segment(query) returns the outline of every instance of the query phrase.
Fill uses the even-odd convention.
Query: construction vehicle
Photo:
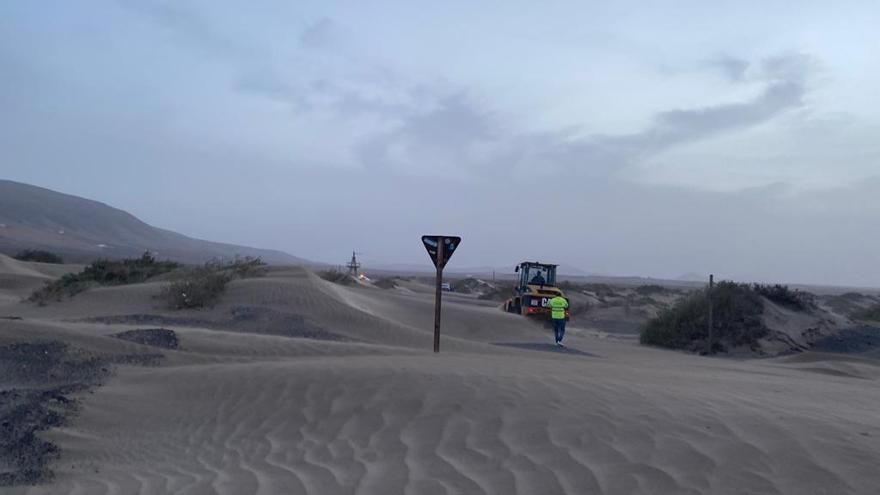
[[[521,262],[514,271],[519,274],[516,283],[514,296],[504,302],[502,307],[505,311],[542,319],[550,319],[551,311],[549,304],[550,299],[557,296],[565,297],[563,291],[556,286],[556,270],[558,265],[535,262]],[[566,309],[566,319],[570,312]]]

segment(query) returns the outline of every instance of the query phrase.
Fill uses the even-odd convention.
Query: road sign
[[[456,236],[424,235],[421,239],[436,268],[435,316],[434,327],[434,353],[439,352],[440,323],[441,309],[442,285],[442,271],[448,261],[457,248],[462,238]]]
[[[441,269],[445,266],[452,255],[460,243],[461,237],[451,236],[423,235],[422,241],[431,259],[435,266]],[[443,244],[443,256],[438,258],[438,248],[441,241]],[[438,260],[442,261],[438,265]]]

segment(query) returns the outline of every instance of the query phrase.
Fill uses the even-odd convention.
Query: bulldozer
[[[514,296],[505,301],[502,306],[505,311],[539,319],[550,319],[551,311],[549,304],[550,299],[557,296],[565,297],[563,291],[556,286],[556,270],[558,265],[535,262],[521,262],[514,271],[519,274],[516,283]],[[566,320],[569,316],[569,311],[566,309]]]

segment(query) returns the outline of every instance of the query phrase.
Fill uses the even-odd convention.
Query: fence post
[[[708,303],[708,341],[706,353],[710,355],[713,354],[714,342],[714,325],[713,302],[712,298],[714,285],[714,275],[710,273],[709,280],[709,286],[707,295]]]

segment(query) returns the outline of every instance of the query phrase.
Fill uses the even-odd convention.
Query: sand
[[[40,434],[62,449],[51,483],[0,489],[0,493],[363,494],[547,494],[566,493],[873,494],[880,485],[880,361],[832,354],[808,353],[776,359],[737,360],[702,357],[638,346],[634,339],[607,335],[598,328],[570,328],[565,343],[576,352],[552,352],[550,331],[468,297],[448,297],[444,303],[442,353],[430,353],[433,301],[431,291],[407,286],[402,291],[332,285],[301,268],[274,270],[266,278],[235,281],[219,306],[210,311],[170,313],[155,298],[159,284],[91,290],[71,300],[41,308],[13,301],[22,290],[1,285],[0,316],[19,316],[21,320],[0,320],[0,344],[25,340],[56,340],[97,352],[160,352],[166,356],[159,366],[118,365],[104,385],[80,397],[80,411],[70,424]],[[186,324],[162,324],[178,338],[177,349],[161,349],[113,337],[120,332],[157,326],[127,321],[119,315],[164,315]],[[285,335],[275,323],[293,321],[343,338],[334,340]],[[238,308],[264,308],[270,316],[224,324]],[[117,316],[107,324],[84,319]]]

